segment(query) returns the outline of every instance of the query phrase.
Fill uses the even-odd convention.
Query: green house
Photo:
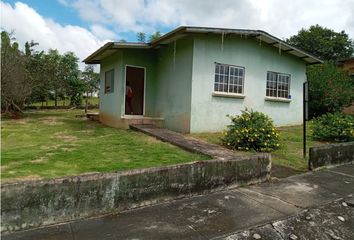
[[[180,27],[149,43],[109,42],[89,56],[83,61],[88,64],[100,64],[101,77],[100,90],[100,109],[99,118],[102,123],[115,127],[127,127],[131,124],[156,124],[178,132],[209,132],[222,130],[229,122],[226,114],[237,115],[246,107],[255,110],[263,112],[272,117],[276,125],[292,125],[302,123],[303,109],[303,84],[306,80],[306,65],[320,63],[321,60],[263,31],[196,27]]]

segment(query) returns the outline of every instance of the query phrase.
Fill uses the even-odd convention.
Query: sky
[[[118,41],[123,39],[129,41],[136,41],[136,32],[144,32],[149,35],[157,31],[166,33],[179,26],[185,25],[190,26],[217,27],[245,29],[256,29],[263,30],[282,39],[295,35],[301,28],[307,28],[312,25],[317,24],[338,31],[344,30],[353,40],[354,36],[354,0],[239,0],[89,0],[0,0],[1,30],[13,31],[17,41],[23,46],[25,42],[33,40],[39,43],[38,50],[57,49],[62,53],[72,51],[82,60],[108,41]]]

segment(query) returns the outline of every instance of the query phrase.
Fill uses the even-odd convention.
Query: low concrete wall
[[[349,142],[345,143],[331,144],[325,146],[317,147],[310,148],[309,157],[309,170],[313,170],[317,168],[329,165],[335,165],[347,163],[354,162],[354,142]]]
[[[31,228],[87,217],[114,213],[124,210],[152,204],[217,189],[261,182],[270,178],[271,160],[269,154],[262,154],[231,160],[210,160],[170,166],[112,173],[94,174],[63,178],[45,181],[33,181],[1,185],[1,210],[2,218],[1,231],[5,232]]]

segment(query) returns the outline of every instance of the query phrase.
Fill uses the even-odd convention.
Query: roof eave
[[[98,57],[102,54],[107,50],[116,49],[150,49],[150,45],[145,43],[127,43],[113,42],[109,42],[97,50],[89,56],[83,60],[84,63],[89,64],[98,64],[102,61],[101,60],[94,59]]]
[[[111,48],[114,49],[125,49],[129,48],[142,49],[149,49],[158,47],[160,45],[168,43],[171,41],[175,41],[180,38],[189,33],[212,33],[221,34],[223,33],[228,34],[253,35],[258,38],[262,41],[262,37],[267,38],[273,42],[269,43],[263,40],[266,43],[274,46],[277,45],[282,51],[282,46],[285,47],[287,52],[295,57],[299,58],[308,64],[314,64],[323,63],[322,60],[304,51],[299,49],[272,35],[264,31],[260,30],[237,29],[215,28],[198,27],[188,26],[181,26],[157,39],[149,44],[145,43],[131,43],[109,42],[89,56],[83,62],[91,64],[99,63],[101,61],[93,58],[97,57],[106,50]]]
[[[276,41],[289,48],[302,54],[306,56],[307,57],[303,59],[310,58],[315,60],[315,62],[308,62],[309,61],[303,60],[310,64],[312,64],[323,63],[324,61],[318,58],[307,52],[297,48],[276,37],[266,32],[261,30],[256,30],[259,32],[263,35],[275,40]]]
[[[166,34],[162,36],[154,41],[153,40],[150,44],[152,48],[156,47],[158,45],[162,42],[172,37],[177,34],[181,34],[181,33],[185,32],[185,31],[187,27],[186,26],[182,26],[180,27],[179,27],[170,32],[169,32]]]
[[[217,28],[198,27],[188,26],[182,26],[170,32],[158,39],[151,43],[151,46],[154,48],[162,42],[166,41],[171,38],[173,38],[176,34],[191,33],[208,33],[223,34],[221,33],[228,34],[232,33],[235,34],[241,34],[258,36],[263,36],[271,39],[281,45],[284,46],[292,51],[296,51],[303,56],[297,56],[293,53],[294,57],[302,58],[307,64],[312,64],[323,63],[322,60],[306,52],[295,47],[276,37],[264,31],[260,30],[237,29]],[[305,60],[306,58],[314,60],[314,61]]]
[[[98,49],[82,61],[86,64],[94,64],[95,60],[94,59],[92,59],[114,44],[113,42],[109,42],[107,43],[100,48]]]

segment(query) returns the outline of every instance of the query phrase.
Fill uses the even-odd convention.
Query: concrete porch
[[[128,129],[130,125],[153,125],[159,127],[163,127],[164,119],[164,118],[155,117],[151,117],[135,115],[125,115],[121,117],[121,121],[124,122],[124,128],[126,128]]]
[[[97,113],[93,114],[87,114],[87,118],[94,120],[100,121],[102,123],[109,126],[118,128],[129,129],[130,124],[131,125],[153,125],[159,127],[164,127],[164,118],[154,117],[150,117],[138,115],[125,115],[118,118],[102,113]]]

